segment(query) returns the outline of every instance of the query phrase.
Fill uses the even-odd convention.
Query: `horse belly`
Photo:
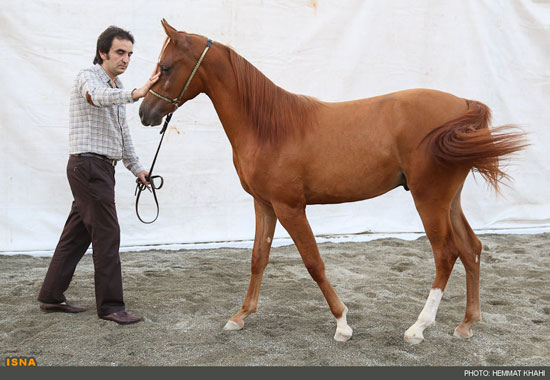
[[[320,204],[339,203],[357,201],[371,198],[381,195],[402,184],[403,174],[396,160],[383,153],[379,153],[377,159],[373,159],[370,154],[356,154],[352,151],[340,152],[333,152],[333,155],[329,150],[324,152],[323,158],[316,163],[308,166],[307,173],[304,183],[305,198],[308,204]],[[347,155],[342,158],[342,154]]]
[[[338,203],[362,200],[379,196],[404,183],[397,141],[398,129],[389,113],[379,114],[369,109],[369,102],[357,101],[330,105],[326,109],[326,114],[316,130],[304,144],[303,149],[309,158],[304,164],[306,173],[304,186],[307,203]]]

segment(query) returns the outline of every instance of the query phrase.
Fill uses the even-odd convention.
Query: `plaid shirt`
[[[136,155],[132,142],[126,117],[126,108],[125,104],[134,102],[131,94],[133,90],[124,90],[120,79],[116,77],[113,88],[112,81],[100,65],[96,64],[90,68],[82,70],[77,76],[71,92],[69,123],[69,154],[90,153],[96,153],[115,160],[123,160],[124,165],[135,175],[144,169]]]

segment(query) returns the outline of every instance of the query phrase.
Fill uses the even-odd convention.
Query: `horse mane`
[[[257,137],[260,143],[275,143],[279,142],[291,134],[298,132],[302,133],[314,123],[313,111],[321,105],[319,101],[309,96],[293,94],[276,85],[253,65],[229,47],[230,59],[240,98],[244,111],[257,131]]]

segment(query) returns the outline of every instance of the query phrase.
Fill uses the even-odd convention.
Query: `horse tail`
[[[445,123],[428,133],[423,139],[427,144],[428,151],[433,157],[437,163],[445,167],[456,166],[468,167],[477,172],[499,193],[499,184],[509,177],[500,167],[501,159],[525,148],[528,144],[524,132],[514,125],[505,125],[489,129],[491,111],[486,105],[478,101],[466,100],[469,106],[467,112],[457,118]]]

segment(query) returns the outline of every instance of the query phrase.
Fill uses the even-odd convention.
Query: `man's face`
[[[133,51],[133,45],[131,41],[123,39],[115,38],[114,37],[110,51],[107,53],[100,52],[100,55],[103,60],[102,66],[108,75],[113,79],[117,76],[125,72],[129,64]]]

